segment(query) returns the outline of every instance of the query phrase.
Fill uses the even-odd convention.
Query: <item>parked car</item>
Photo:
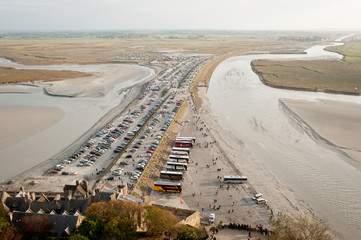
[[[256,201],[257,199],[263,197],[263,194],[259,193],[255,194],[252,198],[252,200]]]
[[[215,214],[213,213],[211,213],[209,218],[209,222],[212,223],[214,223],[215,219]]]
[[[258,198],[255,200],[257,204],[267,204],[267,200],[264,200],[266,199],[259,197],[261,198]]]

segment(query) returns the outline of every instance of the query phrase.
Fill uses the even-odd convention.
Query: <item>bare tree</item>
[[[303,216],[301,215],[295,218],[285,214],[280,214],[276,220],[271,220],[272,231],[268,239],[271,240],[333,240],[338,239],[328,231],[328,227],[322,222],[312,217]]]

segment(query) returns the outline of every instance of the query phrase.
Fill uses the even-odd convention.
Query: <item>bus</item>
[[[183,155],[174,155],[170,154],[169,157],[170,160],[174,160],[178,162],[184,162],[189,163],[189,156]]]
[[[182,191],[182,187],[181,183],[163,182],[158,181],[154,183],[154,191],[172,192],[176,192],[181,193]]]
[[[231,176],[227,175],[229,176],[224,176],[223,180],[224,180],[225,183],[242,183],[247,181],[247,177],[245,176],[238,176],[240,175]]]
[[[178,171],[161,171],[160,174],[160,178],[164,179],[177,180],[182,180],[183,178],[183,173]]]
[[[176,151],[187,152],[189,156],[190,152],[190,148],[184,148],[178,147],[174,147],[173,146],[172,151]]]
[[[175,162],[169,161],[167,163],[166,162],[167,170],[176,171],[187,171],[187,163]]]
[[[174,147],[187,148],[191,148],[193,147],[193,143],[190,141],[191,142],[183,141],[175,141],[174,146]]]
[[[188,153],[185,151],[173,151],[169,154],[176,155],[184,155],[188,156]]]
[[[196,142],[196,138],[194,137],[178,137],[177,136],[176,141],[192,141],[190,142],[194,143]]]

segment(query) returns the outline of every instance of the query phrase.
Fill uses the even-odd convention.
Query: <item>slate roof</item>
[[[55,228],[53,231],[56,233],[57,237],[60,237],[66,229],[70,230],[70,234],[76,225],[79,219],[77,218],[82,218],[81,216],[67,215],[60,215],[56,214],[56,215],[51,214],[31,213],[21,212],[15,211],[13,214],[13,221],[16,225],[18,223],[20,219],[24,216],[37,216],[35,215],[47,216],[52,223],[54,224]]]

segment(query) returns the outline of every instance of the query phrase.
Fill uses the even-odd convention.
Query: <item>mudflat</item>
[[[47,128],[59,121],[64,116],[64,112],[61,109],[49,107],[21,106],[0,106],[0,111],[2,116],[0,119],[0,149],[6,148],[6,147],[11,145]]]

